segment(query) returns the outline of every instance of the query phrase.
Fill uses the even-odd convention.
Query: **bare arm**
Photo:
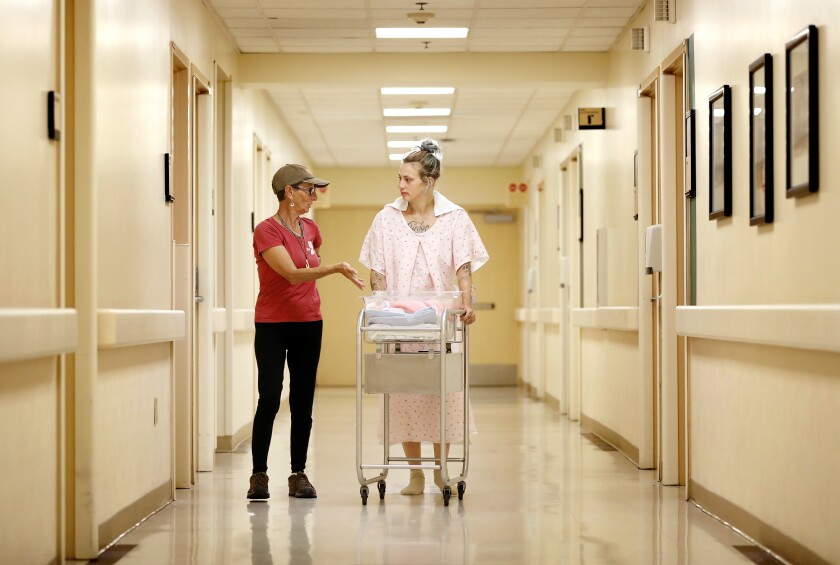
[[[461,292],[462,307],[465,311],[461,318],[465,324],[472,324],[475,320],[475,314],[472,307],[472,274],[471,263],[468,262],[459,267],[456,273],[459,289]]]
[[[372,291],[382,290],[386,290],[387,285],[385,275],[371,269],[370,278],[370,283]]]
[[[363,289],[366,283],[357,277],[357,271],[345,262],[320,266],[312,268],[297,268],[291,258],[285,246],[275,246],[264,251],[262,255],[268,265],[292,284],[298,284],[322,278],[331,274],[340,273],[351,281],[358,288]]]

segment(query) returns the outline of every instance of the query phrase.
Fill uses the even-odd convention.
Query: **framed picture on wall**
[[[728,85],[724,85],[709,97],[709,220],[731,216],[732,210],[732,178],[731,90]]]
[[[816,192],[819,186],[818,109],[818,71],[817,26],[809,25],[786,43],[785,59],[786,69],[786,197],[793,197]]]
[[[773,189],[774,185],[773,164],[773,105],[772,86],[773,82],[772,55],[765,53],[749,66],[750,166],[750,226],[773,222]]]

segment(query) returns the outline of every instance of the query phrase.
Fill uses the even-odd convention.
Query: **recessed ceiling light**
[[[402,161],[402,160],[405,155],[406,154],[400,153],[391,153],[393,154],[389,154],[389,160],[394,161]]]
[[[449,116],[451,112],[451,108],[387,108],[383,110],[383,115],[386,117],[416,117],[421,116],[425,117],[432,116]]]
[[[412,148],[420,146],[420,141],[387,141],[387,147],[392,148]]]
[[[438,28],[375,28],[376,38],[385,39],[462,39],[467,37],[469,32],[469,28],[463,27],[440,27]]]
[[[391,133],[447,133],[448,127],[444,125],[433,125],[431,126],[386,126],[386,132]]]
[[[415,88],[409,87],[384,87],[380,89],[382,95],[442,95],[453,94],[456,89],[453,87],[419,87]]]

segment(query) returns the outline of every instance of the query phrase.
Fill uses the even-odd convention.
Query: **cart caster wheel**
[[[386,485],[385,481],[379,481],[377,486],[378,486],[379,495],[380,499],[384,499],[385,494],[386,490]]]
[[[444,506],[449,506],[449,503],[452,492],[450,486],[449,488],[448,486],[444,488],[443,493]]]
[[[458,499],[461,500],[463,499],[463,496],[466,489],[466,482],[462,481],[458,483],[457,487]]]
[[[360,493],[363,505],[367,505],[368,496],[369,494],[369,490],[367,486],[362,486],[360,489]]]

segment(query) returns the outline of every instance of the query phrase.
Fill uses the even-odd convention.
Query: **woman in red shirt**
[[[345,262],[321,266],[319,252],[322,240],[317,224],[308,218],[302,218],[317,198],[317,188],[327,186],[330,182],[315,177],[306,167],[289,163],[279,169],[273,177],[272,187],[279,201],[278,213],[258,224],[254,232],[253,243],[260,284],[260,289],[255,309],[255,355],[257,360],[259,400],[253,424],[252,448],[253,468],[247,497],[251,499],[269,498],[267,467],[267,458],[275,415],[279,408],[284,376],[284,364],[288,361],[290,376],[291,447],[291,475],[288,480],[289,496],[300,498],[315,498],[317,493],[304,473],[311,427],[316,375],[320,354],[323,323],[315,280],[338,272],[362,290],[365,284],[357,275],[357,271]]]

